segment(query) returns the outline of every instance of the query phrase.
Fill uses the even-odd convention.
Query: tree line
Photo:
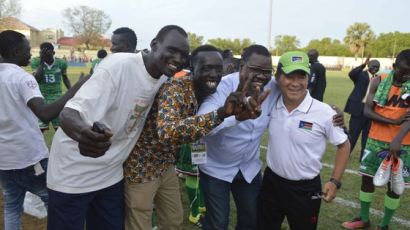
[[[280,55],[285,52],[293,50],[299,50],[306,51],[310,49],[317,49],[322,56],[348,56],[363,57],[371,54],[375,57],[394,57],[399,51],[410,47],[410,33],[395,32],[381,33],[376,36],[369,24],[362,22],[357,22],[346,28],[346,35],[342,41],[328,37],[311,40],[305,47],[301,47],[299,39],[295,36],[289,35],[278,35],[274,37],[274,47],[270,50],[273,55]],[[102,35],[110,28],[111,24],[110,16],[103,11],[86,6],[76,6],[70,8],[64,9],[62,13],[65,25],[72,31],[75,38],[85,45],[86,49],[94,48],[99,46],[101,41]],[[191,50],[203,44],[207,43],[216,46],[222,50],[229,49],[236,55],[240,54],[244,48],[254,43],[251,39],[247,38],[243,39],[236,38],[232,39],[224,38],[216,38],[205,40],[203,36],[190,32],[188,34]],[[21,4],[19,0],[0,0],[0,19],[9,16],[19,16],[21,13]]]

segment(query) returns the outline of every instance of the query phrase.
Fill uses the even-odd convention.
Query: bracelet
[[[330,178],[329,181],[330,182],[334,184],[335,184],[337,189],[340,189],[342,185],[342,183],[334,178]]]

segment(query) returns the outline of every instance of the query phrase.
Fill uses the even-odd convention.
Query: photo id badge
[[[192,164],[203,164],[207,163],[207,157],[206,152],[192,152],[191,156],[192,160]]]

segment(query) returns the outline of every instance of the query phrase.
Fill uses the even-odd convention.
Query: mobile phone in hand
[[[98,122],[94,122],[92,127],[92,131],[103,134],[105,133],[105,127],[102,123]]]

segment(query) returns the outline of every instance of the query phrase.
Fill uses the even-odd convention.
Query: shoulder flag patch
[[[299,128],[307,130],[312,131],[313,125],[313,123],[304,121],[301,120],[299,123]]]

